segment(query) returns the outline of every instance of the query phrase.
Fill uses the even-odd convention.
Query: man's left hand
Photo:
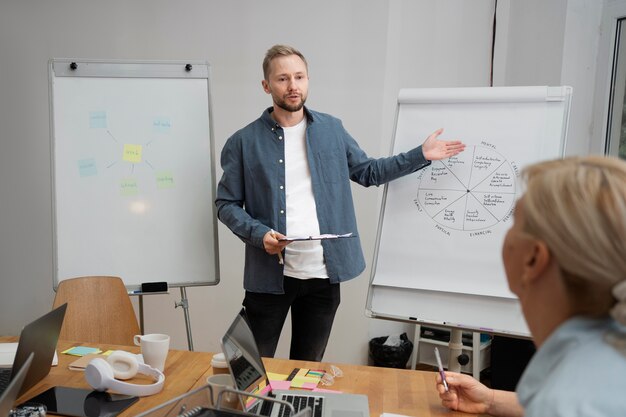
[[[458,140],[446,141],[438,139],[438,136],[443,132],[443,128],[440,128],[429,136],[422,145],[422,150],[425,158],[430,161],[445,159],[458,154],[465,149],[465,144]]]

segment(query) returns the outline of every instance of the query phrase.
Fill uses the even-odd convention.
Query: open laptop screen
[[[245,311],[242,309],[236,317],[222,339],[222,349],[238,390],[255,394],[266,395],[269,388],[269,383],[254,336],[245,318]],[[247,409],[251,404],[247,404]]]

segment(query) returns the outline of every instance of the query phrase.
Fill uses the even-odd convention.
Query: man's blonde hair
[[[525,228],[528,233],[545,242],[560,266],[569,295],[573,313],[596,317],[606,315],[617,303],[612,291],[618,283],[622,288],[626,283],[626,162],[612,157],[589,156],[585,157],[575,157],[535,164],[525,169],[523,174],[527,187],[524,197]],[[625,315],[617,320],[626,323]],[[626,299],[617,301],[626,304]]]
[[[284,45],[274,45],[267,51],[265,57],[263,61],[263,69],[264,79],[268,80],[270,68],[271,61],[275,58],[281,56],[286,56],[295,55],[301,58],[305,65],[308,72],[308,64],[304,56],[301,52],[294,48],[290,46]]]

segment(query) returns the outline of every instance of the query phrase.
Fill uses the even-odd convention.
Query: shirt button
[[[279,188],[280,188],[281,190],[285,188],[281,185]]]
[[[284,138],[281,136],[279,136],[278,139],[281,140]]]
[[[284,210],[280,210],[280,214],[284,214]]]
[[[282,159],[281,159],[279,159],[279,163],[281,163],[282,165],[283,161]]]

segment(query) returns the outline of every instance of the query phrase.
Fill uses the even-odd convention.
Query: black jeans
[[[299,360],[321,361],[327,345],[335,315],[340,302],[340,284],[330,284],[329,279],[311,279],[303,280],[284,276],[284,289],[285,293],[280,295],[246,292],[243,304],[259,349],[262,356],[273,358],[288,311],[291,307],[292,334],[289,359]]]

